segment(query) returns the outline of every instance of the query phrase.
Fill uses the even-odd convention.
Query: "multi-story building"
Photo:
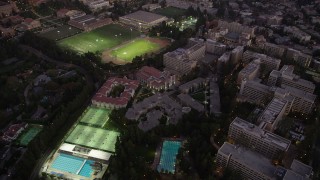
[[[185,106],[189,106],[199,112],[204,112],[205,109],[204,105],[194,99],[188,94],[187,94],[182,93],[177,96],[177,97],[180,101],[181,103],[187,105]]]
[[[241,59],[243,54],[244,47],[242,46],[238,46],[232,50],[231,53],[231,58],[230,56],[231,60],[230,58],[232,64],[238,64],[236,63],[240,62]]]
[[[292,37],[296,38],[301,42],[309,42],[311,40],[311,36],[308,34],[302,31],[298,28],[294,26],[287,26],[285,27],[284,28],[284,32],[288,33],[292,35]]]
[[[156,14],[150,12],[142,11],[141,10],[130,14],[128,14],[119,18],[119,20],[120,22],[133,27],[140,30],[146,30],[163,22],[168,20],[168,18],[164,16]]]
[[[171,75],[168,71],[164,71],[162,72],[155,68],[148,66],[144,66],[136,73],[136,77],[139,82],[143,84],[146,84],[148,88],[159,90],[163,89],[165,90],[167,89],[176,83],[176,77],[175,75]]]
[[[15,2],[11,1],[6,2],[2,1],[0,1],[0,17],[4,17],[9,15],[13,13],[13,12],[17,12],[18,10],[18,9]]]
[[[193,80],[179,86],[179,90],[184,93],[187,93],[192,92],[199,89],[200,88],[204,87],[206,83],[206,79],[202,78],[197,78]]]
[[[282,57],[284,54],[286,50],[286,48],[280,46],[275,44],[269,43],[265,42],[267,43],[264,43],[263,47],[264,53],[265,53],[271,56]]]
[[[273,86],[279,86],[283,87],[284,85],[299,89],[310,93],[313,93],[315,89],[315,84],[311,82],[300,78],[300,76],[296,75],[293,73],[294,69],[294,66],[290,65],[284,65],[281,69],[280,71],[274,70],[270,73],[268,80],[268,85]]]
[[[240,118],[236,117],[230,125],[229,128],[228,136],[230,140],[236,142],[234,143],[242,144],[248,147],[254,151],[258,152],[266,157],[271,158],[275,158],[281,152],[287,152],[290,146],[291,142],[290,140],[281,137],[268,131],[262,129],[265,124],[260,124],[259,127],[244,120]]]
[[[193,39],[190,39],[188,45],[184,48],[179,48],[174,51],[164,54],[163,58],[165,68],[169,71],[178,76],[182,76],[188,73],[194,68],[196,67],[198,60],[204,57],[206,48],[205,43],[201,41],[197,41]]]
[[[261,65],[264,65],[266,71],[270,71],[276,69],[274,70],[278,70],[280,65],[281,61],[280,59],[273,58],[264,54],[262,54],[254,52],[248,50],[244,52],[242,58],[242,62],[245,64],[247,64],[253,60],[258,59],[260,59],[261,63]]]
[[[259,76],[260,65],[261,61],[258,59],[253,61],[252,61],[239,72],[237,80],[237,84],[241,84],[242,82],[242,80],[253,80]]]
[[[97,11],[101,10],[110,6],[109,1],[103,0],[95,0],[97,1],[92,1],[87,3],[88,7],[89,5],[90,10],[94,12]]]
[[[255,81],[250,80],[252,81],[243,80],[241,84],[240,92],[238,98],[239,101],[245,101],[258,104],[263,104],[269,101],[270,95],[272,98],[272,93],[269,86],[259,83],[261,82]]]
[[[282,118],[286,113],[287,112],[286,110],[288,105],[288,101],[276,97],[272,99],[272,100],[267,106],[263,113],[262,113],[258,119],[258,123],[260,123],[263,128],[264,129],[270,131],[274,131],[277,127],[278,122],[282,120]]]
[[[300,51],[290,48],[288,48],[287,51],[286,56],[287,58],[292,60],[300,65],[304,67],[309,67],[312,60],[312,56],[310,55],[305,54]]]
[[[209,105],[210,109],[210,114],[220,115],[221,111],[220,110],[220,96],[219,87],[216,81],[212,79],[210,81],[210,107]]]
[[[218,22],[218,27],[220,27],[228,29],[229,32],[234,32],[239,34],[246,33],[252,35],[250,36],[254,35],[254,33],[255,29],[247,26],[245,26],[236,22],[228,22],[220,20]]]
[[[214,40],[208,39],[206,42],[206,52],[209,53],[217,55],[221,55],[220,56],[224,53],[226,52],[226,45],[222,43],[220,43]]]
[[[270,163],[270,160],[258,153],[239,146],[233,145],[227,142],[225,142],[218,151],[216,158],[216,162],[219,167],[225,168],[229,168],[236,171],[240,171],[243,179],[266,180],[276,179],[275,171],[276,173],[277,168]]]

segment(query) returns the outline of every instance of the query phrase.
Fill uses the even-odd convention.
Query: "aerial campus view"
[[[233,180],[320,180],[320,134],[318,130],[320,114],[320,0],[288,0],[284,1],[266,0],[196,0],[128,0],[124,1],[94,0],[59,1],[45,0],[0,0],[0,180],[51,180],[55,179],[78,180],[132,180],[181,179],[203,180],[210,179]]]

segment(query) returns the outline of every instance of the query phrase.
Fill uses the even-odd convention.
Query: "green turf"
[[[42,127],[38,125],[29,125],[27,129],[22,133],[18,139],[18,144],[22,145],[23,146],[27,146],[32,139],[42,130]]]
[[[92,107],[89,107],[83,114],[81,117],[80,122],[85,123],[92,125],[98,126],[99,127],[103,127],[109,119],[109,116],[111,112],[111,110],[104,109]]]
[[[38,36],[40,36],[53,40],[58,40],[66,38],[77,34],[81,32],[81,30],[67,25],[64,25],[62,26],[47,32],[43,33]]]
[[[116,58],[131,62],[134,57],[159,50],[161,48],[159,44],[155,43],[145,39],[139,39],[128,43],[120,47],[113,50],[112,49],[111,55]]]
[[[119,45],[124,42],[139,36],[139,32],[134,30],[131,31],[130,29],[116,24],[110,24],[97,29],[93,30],[89,32],[84,32],[80,34],[59,41],[59,45],[72,49],[81,53],[90,52],[94,52],[98,51],[101,52],[105,50],[116,46]]]
[[[68,137],[67,136],[66,142],[70,143],[84,146],[101,150],[103,150],[111,152],[115,152],[115,144],[119,135],[119,133],[114,131],[110,131],[99,128],[78,124]]]
[[[165,8],[157,9],[153,12],[170,18],[174,18],[179,17],[185,15],[186,11],[186,10],[173,7],[167,7]]]

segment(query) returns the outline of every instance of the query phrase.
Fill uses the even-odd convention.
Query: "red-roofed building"
[[[113,77],[108,79],[98,91],[92,99],[92,104],[98,107],[102,107],[110,109],[114,109],[125,108],[127,105],[129,101],[134,94],[139,85],[139,81],[131,80],[123,78],[121,78]],[[113,97],[109,96],[109,94],[113,88],[114,87],[118,85],[122,85],[125,87],[123,92],[121,93],[119,97]]]
[[[12,125],[3,133],[2,138],[4,141],[10,142],[16,139],[23,130],[27,128],[28,124],[26,123],[22,123],[20,124],[14,124]]]
[[[143,66],[136,74],[136,77],[139,82],[148,85],[146,86],[152,89],[159,90],[163,89],[165,90],[167,89],[176,83],[176,77],[175,75],[171,75],[168,71],[164,71],[162,72],[155,68],[147,66]]]

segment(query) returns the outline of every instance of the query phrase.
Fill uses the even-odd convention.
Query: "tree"
[[[167,4],[166,0],[163,0],[160,2],[161,8],[165,8],[167,5]]]

